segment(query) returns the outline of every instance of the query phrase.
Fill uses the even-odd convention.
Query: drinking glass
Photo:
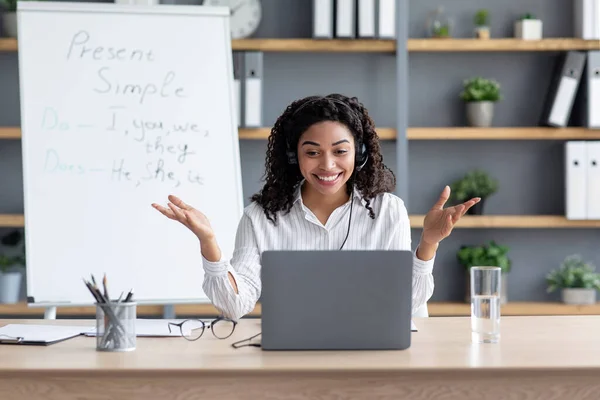
[[[498,343],[500,339],[501,278],[501,267],[478,266],[470,267],[471,307],[471,319],[472,343]]]

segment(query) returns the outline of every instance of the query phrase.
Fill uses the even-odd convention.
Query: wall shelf
[[[460,127],[415,127],[408,129],[408,140],[415,140],[596,140],[600,139],[600,129],[595,130],[577,127],[560,128],[542,127],[500,127],[482,128]],[[238,138],[246,140],[267,140],[271,128],[265,127],[263,128],[240,128]],[[0,139],[21,139],[20,127],[0,127]],[[381,140],[396,140],[396,129],[383,127],[376,129]]]
[[[20,214],[0,214],[0,228],[15,228],[24,227],[24,215]]]
[[[579,50],[595,50],[600,49],[600,40],[588,40],[573,38],[547,38],[539,40],[524,40],[512,38],[494,38],[487,40],[472,38],[466,39],[408,39],[408,50],[414,52],[442,52],[501,51],[556,51]]]
[[[414,127],[408,129],[408,139],[411,140],[575,140],[579,139],[581,140],[600,139],[600,130],[595,130],[577,127],[558,128],[546,127],[496,127],[484,128],[462,127],[445,127],[433,128],[425,127],[421,128]]]
[[[539,40],[524,40],[512,38],[494,38],[487,40],[471,38],[447,39],[429,39],[409,39],[407,46],[409,51],[416,52],[465,52],[510,51],[556,51],[579,50],[600,50],[600,40],[588,40],[573,38],[547,38]],[[238,39],[232,40],[232,50],[237,51],[290,52],[367,52],[394,53],[396,49],[396,40],[364,39],[306,39]],[[17,40],[12,38],[1,38],[0,43],[0,51],[18,51]]]
[[[464,215],[455,227],[455,229],[460,228],[517,228],[521,229],[540,228],[600,228],[600,220],[567,220],[564,216],[556,215],[485,215],[481,216],[475,215]],[[24,227],[24,215],[20,214],[0,214],[0,227]],[[423,224],[424,215],[410,215],[411,228],[422,228]]]
[[[549,228],[600,228],[600,220],[568,220],[566,217],[558,215],[464,215],[455,226],[455,229],[464,228],[516,228],[520,229]],[[422,228],[425,215],[410,215],[411,228]]]
[[[552,302],[509,302],[501,306],[502,315],[518,315],[522,316],[545,315],[600,315],[600,303],[589,305],[570,305]],[[470,316],[470,304],[457,302],[429,302],[428,307],[430,317],[459,316]],[[38,307],[29,307],[25,302],[15,304],[0,304],[0,316],[44,317],[44,308]],[[177,316],[215,316],[219,314],[217,309],[210,304],[175,305],[174,309]],[[82,307],[57,307],[57,318],[66,317],[93,317],[96,309],[92,306],[84,306]],[[163,313],[163,307],[159,305],[138,305],[137,310],[138,317],[161,317]],[[257,304],[254,310],[247,316],[259,317],[261,313],[261,305]]]

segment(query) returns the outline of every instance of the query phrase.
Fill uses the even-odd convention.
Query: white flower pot
[[[542,29],[543,25],[541,20],[537,19],[525,19],[521,20],[515,21],[514,28],[514,34],[515,38],[519,38],[525,40],[537,40],[542,39]]]
[[[0,303],[9,304],[13,304],[18,302],[19,298],[22,275],[22,272],[8,272],[4,273],[0,272]]]
[[[567,304],[596,304],[596,289],[574,288],[566,288],[561,290],[562,301]]]
[[[13,38],[17,38],[17,23],[16,12],[3,12],[2,15],[2,24],[5,35]]]
[[[479,102],[466,102],[466,108],[467,120],[470,126],[477,127],[491,127],[494,113],[494,102],[490,101],[481,101]]]

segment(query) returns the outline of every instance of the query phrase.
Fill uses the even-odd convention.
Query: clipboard
[[[89,326],[56,325],[16,324],[8,324],[0,328],[0,344],[13,345],[32,345],[45,346],[64,341],[83,334],[84,332],[88,332],[93,327]]]

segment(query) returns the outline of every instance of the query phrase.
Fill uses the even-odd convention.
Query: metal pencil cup
[[[135,327],[137,302],[111,302],[109,303],[96,303],[96,349],[99,351],[119,352],[136,350],[136,334]]]

